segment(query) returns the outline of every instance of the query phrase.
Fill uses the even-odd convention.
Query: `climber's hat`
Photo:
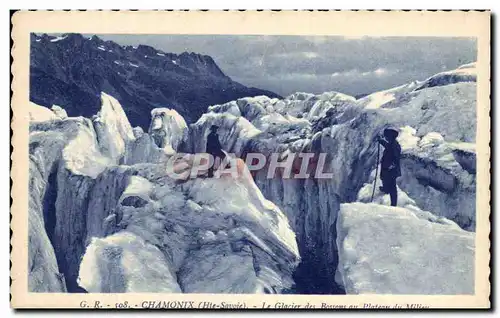
[[[388,138],[389,139],[393,139],[393,140],[397,138],[399,134],[399,132],[397,128],[393,127],[388,127],[384,129],[384,136]]]
[[[216,131],[219,127],[215,125],[212,125],[210,128],[211,131]]]

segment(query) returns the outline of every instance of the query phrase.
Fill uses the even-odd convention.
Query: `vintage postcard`
[[[490,308],[490,273],[490,12],[468,11],[437,12],[269,11],[92,11],[68,12],[19,11],[13,15],[12,180],[12,306],[16,308],[151,309],[314,309],[319,310],[362,309]]]

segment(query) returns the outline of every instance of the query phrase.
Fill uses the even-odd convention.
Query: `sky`
[[[210,55],[226,75],[245,85],[270,90],[284,96],[297,92],[306,92],[318,94],[327,91],[336,91],[355,96],[369,93],[397,86],[416,80],[423,80],[441,71],[453,69],[460,65],[475,61],[477,44],[475,38],[412,37],[355,37],[321,36],[230,35],[100,35],[101,39],[114,41],[122,45],[132,45],[145,44],[166,52],[176,53],[191,52]]]

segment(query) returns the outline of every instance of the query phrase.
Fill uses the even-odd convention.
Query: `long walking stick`
[[[379,161],[380,149],[380,145],[377,141],[377,153],[376,168],[376,172],[374,182],[372,193],[371,200],[370,202],[374,202],[373,201],[376,185],[377,177]]]

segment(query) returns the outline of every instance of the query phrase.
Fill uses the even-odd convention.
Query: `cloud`
[[[384,75],[387,74],[387,70],[383,68],[379,68],[374,71],[373,72],[375,75],[379,77]]]
[[[400,37],[367,37],[354,34],[343,36],[299,36],[251,35],[247,36],[225,35],[99,35],[103,38],[130,45],[146,44],[168,52],[179,53],[187,51],[210,55],[227,75],[245,85],[272,90],[282,95],[287,95],[296,91],[306,91],[317,93],[327,90],[335,90],[354,95],[385,89],[415,80],[422,80],[436,73],[476,60],[476,40],[472,38]]]
[[[377,68],[377,69],[370,71],[362,71],[354,69],[343,72],[335,72],[331,74],[331,77],[365,77],[370,76],[381,77],[391,74],[389,73],[394,73],[394,71],[390,71],[384,68]]]
[[[316,52],[305,52],[301,53],[307,58],[310,59],[318,57],[320,55]]]

